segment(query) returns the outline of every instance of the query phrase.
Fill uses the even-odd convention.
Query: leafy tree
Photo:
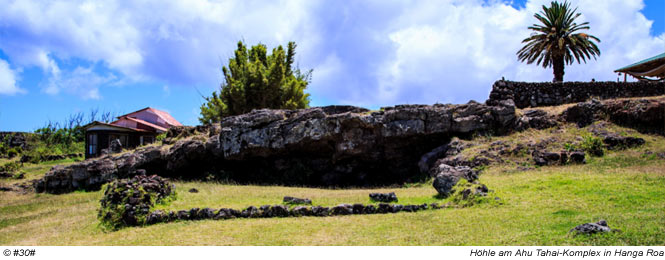
[[[290,41],[286,51],[281,45],[273,49],[271,55],[267,54],[266,46],[262,44],[255,45],[249,50],[241,40],[237,46],[234,57],[229,59],[228,67],[224,65],[222,69],[225,82],[223,83],[219,92],[215,91],[211,97],[205,97],[206,102],[201,106],[201,116],[199,120],[202,124],[207,124],[220,121],[222,117],[247,113],[254,109],[266,108],[281,109],[296,109],[309,107],[309,94],[304,92],[310,82],[312,69],[304,73],[297,69],[293,69],[296,44]]]
[[[568,65],[572,64],[575,59],[580,64],[580,60],[585,62],[592,57],[600,56],[600,51],[597,46],[592,40],[600,42],[599,38],[577,31],[590,29],[588,21],[580,24],[575,23],[575,19],[579,17],[582,13],[576,13],[577,8],[571,10],[570,5],[566,0],[562,5],[554,0],[549,8],[543,5],[543,11],[534,15],[542,24],[532,24],[528,29],[535,31],[531,36],[523,40],[522,43],[526,43],[517,53],[519,60],[528,64],[535,62],[545,68],[553,66],[554,81],[559,82],[563,81],[564,71],[564,63]]]

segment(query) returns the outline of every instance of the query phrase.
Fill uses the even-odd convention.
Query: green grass
[[[14,184],[21,183],[32,180],[41,178],[49,170],[54,166],[58,165],[69,164],[82,160],[82,158],[72,158],[68,159],[58,160],[52,161],[48,161],[37,164],[28,163],[24,163],[18,171],[26,173],[23,179],[15,179],[11,178],[5,179],[0,179],[0,185],[6,185],[8,186]]]
[[[0,244],[5,245],[665,245],[665,160],[652,156],[643,156],[644,151],[662,152],[665,148],[665,137],[637,134],[648,142],[645,146],[623,151],[610,151],[603,157],[588,158],[588,163],[584,165],[541,167],[525,172],[510,171],[515,165],[495,165],[488,168],[479,180],[495,192],[491,195],[501,197],[502,205],[482,204],[467,208],[453,208],[406,213],[374,215],[359,215],[319,218],[315,217],[190,221],[160,224],[143,227],[126,228],[113,232],[105,231],[99,227],[96,213],[102,192],[77,192],[63,195],[0,193]],[[370,203],[368,192],[396,192],[401,204],[441,203],[430,183],[405,185],[401,188],[365,189],[326,189],[272,186],[245,186],[200,182],[176,182],[178,199],[160,209],[174,210],[209,207],[214,208],[229,207],[239,209],[252,205],[280,204],[283,196],[308,197],[317,205],[333,206],[342,203]],[[586,236],[573,236],[568,234],[569,230],[579,224],[606,219],[611,227],[623,232]],[[50,165],[31,165],[24,168],[32,179],[49,170]],[[199,193],[188,193],[189,188],[197,188]]]

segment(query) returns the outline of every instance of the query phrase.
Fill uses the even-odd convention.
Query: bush
[[[9,172],[14,172],[18,171],[21,167],[20,163],[15,161],[11,161],[13,162],[8,162],[6,163],[2,166],[0,166],[0,171]]]
[[[166,138],[167,132],[163,132],[163,133],[157,135],[155,138],[156,141],[161,142]]]
[[[309,107],[309,95],[304,92],[311,79],[311,70],[303,74],[299,69],[292,69],[295,56],[296,43],[289,42],[286,52],[282,46],[273,49],[272,53],[268,56],[266,46],[261,43],[248,49],[241,40],[238,45],[234,58],[229,59],[228,67],[224,66],[222,70],[225,80],[219,92],[213,92],[211,97],[205,97],[206,103],[201,106],[201,116],[198,120],[203,124],[208,124],[219,122],[222,117],[247,113],[254,109],[268,108],[279,109],[296,109]]]
[[[564,146],[564,150],[569,151],[567,152],[572,152],[578,150],[578,149],[577,145],[570,143],[565,143]]]
[[[604,155],[603,144],[602,140],[600,138],[590,135],[586,135],[585,137],[584,135],[582,142],[580,146],[585,152],[594,156],[602,156]]]
[[[20,154],[21,153],[21,149],[20,147],[16,147],[14,148],[10,148],[6,153],[8,158],[13,158]]]

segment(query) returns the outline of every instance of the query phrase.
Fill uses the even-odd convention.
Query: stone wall
[[[591,98],[607,99],[618,98],[656,96],[665,95],[665,82],[574,82],[552,83],[548,82],[540,83],[519,82],[505,81],[498,81],[494,83],[487,105],[496,105],[500,101],[509,99],[513,100],[517,108],[548,106],[552,106],[570,103],[583,102]]]

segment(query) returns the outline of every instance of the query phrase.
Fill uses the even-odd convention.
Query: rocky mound
[[[116,229],[126,226],[134,226],[144,224],[151,209],[156,203],[161,203],[175,196],[175,186],[171,185],[164,179],[156,175],[150,176],[138,175],[130,179],[122,179],[116,180],[106,186],[103,197],[100,201],[101,206],[98,212],[98,217],[103,225],[112,229]]]

